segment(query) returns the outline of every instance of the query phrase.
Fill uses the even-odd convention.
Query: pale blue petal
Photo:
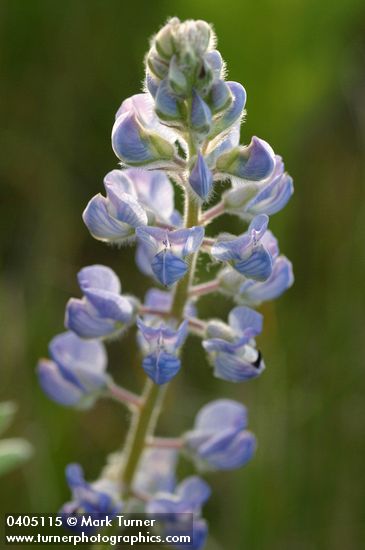
[[[43,391],[53,400],[65,406],[73,406],[79,403],[83,396],[83,391],[76,385],[64,378],[57,365],[52,361],[43,359],[38,362],[37,371],[40,385]]]
[[[192,512],[198,513],[203,505],[209,498],[211,494],[211,490],[208,484],[204,480],[197,476],[190,476],[182,481],[178,486],[176,490],[176,495],[182,500],[189,503],[191,507]]]
[[[164,347],[168,352],[172,353],[178,351],[184,343],[188,335],[188,320],[184,320],[177,329],[178,330],[173,330],[168,327],[162,328],[163,339],[163,343]]]
[[[112,292],[117,294],[121,292],[121,284],[119,278],[113,270],[107,266],[95,264],[95,265],[85,267],[78,272],[77,277],[80,288],[83,292],[91,288],[105,290]]]
[[[111,216],[108,210],[108,205],[107,200],[102,195],[98,194],[90,200],[82,216],[85,224],[93,237],[99,240],[118,243],[132,236],[134,232],[132,227],[124,223],[119,221]]]
[[[281,178],[279,183],[273,182],[269,187],[256,197],[255,202],[249,203],[247,207],[247,210],[254,213],[264,212],[269,215],[273,215],[284,208],[290,199],[294,191],[293,182],[292,178],[286,174],[281,177]]]
[[[210,94],[212,109],[214,113],[218,112],[224,108],[229,106],[230,102],[233,100],[231,92],[229,87],[224,80],[219,79],[213,83]]]
[[[268,177],[273,171],[275,164],[275,157],[271,147],[270,147],[268,143],[261,139],[254,136],[251,141],[251,143],[242,150],[242,155],[239,162],[239,167],[236,175],[243,179],[258,181]]]
[[[216,78],[220,78],[223,66],[223,61],[220,52],[217,50],[213,50],[208,52],[203,56],[205,60],[212,69]]]
[[[85,299],[83,300],[73,298],[69,300],[66,306],[65,321],[65,326],[77,334],[79,337],[87,339],[101,338],[113,334],[118,331],[115,321],[98,317],[95,309]]]
[[[270,230],[267,230],[262,237],[260,242],[270,254],[273,259],[273,260],[278,256],[279,252],[278,240],[276,238]]]
[[[168,240],[169,232],[166,230],[161,228],[155,227],[148,226],[137,228],[136,233],[137,238],[142,244],[145,248],[147,252],[153,256],[163,249],[167,247],[169,243],[169,238]]]
[[[233,97],[233,101],[231,105],[223,114],[213,126],[212,130],[209,136],[211,139],[220,133],[226,130],[241,118],[245,106],[246,98],[246,91],[240,83],[229,81],[225,84],[227,84]]]
[[[273,262],[270,253],[262,246],[260,245],[255,248],[247,259],[234,261],[232,265],[238,272],[246,276],[246,277],[261,281],[265,281],[272,273]]]
[[[171,308],[173,297],[172,293],[168,291],[164,291],[156,288],[152,288],[147,291],[145,296],[144,303],[145,306],[162,312],[169,312]]]
[[[204,238],[205,231],[203,227],[199,226],[190,228],[177,230],[169,232],[169,241],[173,250],[174,254],[175,254],[183,258],[188,255],[197,252],[201,245]]]
[[[242,256],[246,256],[250,253],[251,247],[251,240],[249,235],[247,233],[230,240],[219,240],[214,243],[211,249],[211,253],[214,258],[220,261],[240,260]]]
[[[133,196],[137,196],[136,195],[133,184],[129,176],[130,172],[136,169],[124,169],[122,170],[118,169],[114,169],[106,174],[103,181],[106,191],[108,187],[113,187],[120,190],[120,192],[127,193]],[[138,169],[142,171],[144,169]]]
[[[142,138],[141,130],[141,126],[133,112],[128,112],[118,117],[113,127],[112,134],[112,146],[115,153],[122,161],[128,164],[142,164],[156,160],[149,146],[146,140]]]
[[[144,209],[135,197],[129,194],[121,191],[117,183],[106,183],[105,186],[108,199],[110,202],[109,211],[114,218],[135,228],[148,223],[148,218]]]
[[[221,451],[207,448],[201,451],[200,456],[208,461],[209,465],[216,469],[225,470],[229,470],[239,468],[245,465],[254,455],[256,448],[256,439],[254,435],[247,431],[242,431],[233,438],[228,445],[221,449]]]
[[[218,378],[233,382],[241,382],[259,376],[265,368],[263,361],[259,355],[257,362],[252,364],[232,354],[224,353],[218,353],[214,361],[214,375]]]
[[[175,473],[176,469],[178,454],[177,450],[173,449],[151,448],[147,448],[143,452],[133,484],[133,489],[138,492],[154,494],[160,491],[167,492],[172,492],[176,484],[176,477]]]
[[[155,98],[156,95],[158,90],[159,85],[159,81],[150,74],[148,72],[146,75],[146,87],[150,94]]]
[[[70,332],[65,332],[54,337],[49,344],[49,351],[53,360],[57,363],[68,369],[78,368],[82,368],[86,369],[91,367],[97,372],[104,372],[107,362],[107,357],[104,345],[99,342],[91,342],[85,341],[79,338],[74,334]]]
[[[166,121],[175,121],[181,118],[181,116],[178,102],[175,96],[171,93],[167,79],[164,79],[160,84],[157,91],[155,99],[155,107],[157,115],[162,119]]]
[[[265,282],[259,282],[247,281],[242,284],[240,288],[239,295],[240,299],[244,299],[247,303],[254,304],[259,304],[262,302],[274,299],[278,297],[289,288],[293,285],[294,280],[291,262],[284,256],[279,256],[274,262],[272,274]]]
[[[247,410],[245,406],[240,403],[230,399],[219,399],[209,403],[202,408],[200,410],[196,417],[194,428],[198,430],[214,431],[224,430],[228,428],[243,429],[247,427]]]
[[[96,311],[98,316],[102,318],[109,319],[123,323],[130,323],[133,316],[133,308],[131,302],[123,296],[107,291],[99,289],[84,290],[85,295]]]
[[[253,333],[255,336],[261,333],[262,329],[263,321],[263,316],[259,313],[252,309],[244,306],[238,306],[231,310],[228,318],[229,324],[235,333],[239,336],[244,335],[246,330],[249,328],[253,329]]]
[[[148,276],[153,276],[151,265],[152,260],[154,256],[153,252],[151,253],[149,249],[145,245],[143,242],[138,242],[136,250],[135,259],[136,264],[139,270],[144,274]]]
[[[250,234],[251,238],[255,240],[256,241],[263,237],[267,229],[269,220],[268,216],[264,214],[260,214],[253,218],[253,219],[250,224],[247,232]]]
[[[165,173],[158,170],[149,171],[142,169],[129,169],[125,171],[131,181],[138,198],[142,205],[153,213],[157,220],[164,222],[169,222],[174,214],[174,191],[173,186]]]

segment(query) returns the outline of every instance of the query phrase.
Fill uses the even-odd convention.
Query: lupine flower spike
[[[207,471],[236,469],[250,462],[257,448],[256,438],[248,429],[247,411],[243,403],[220,397],[202,406],[191,428],[188,423],[183,433],[166,438],[154,434],[158,416],[164,409],[162,398],[170,382],[179,385],[181,370],[189,377],[194,370],[210,368],[220,384],[246,382],[262,374],[266,366],[255,340],[263,331],[263,315],[251,308],[278,297],[294,283],[291,262],[279,252],[278,242],[269,229],[269,217],[285,207],[293,192],[293,181],[285,170],[282,159],[263,138],[255,136],[245,145],[240,145],[240,127],[245,115],[246,91],[240,83],[226,80],[225,64],[217,48],[213,28],[206,22],[171,18],[153,38],[145,59],[144,91],[124,100],[117,111],[110,138],[117,162],[104,178],[103,188],[86,206],[82,218],[91,235],[99,241],[114,245],[136,245],[136,267],[155,281],[142,301],[121,289],[120,276],[108,267],[98,264],[82,268],[77,275],[81,296],[69,300],[66,306],[65,325],[68,331],[53,338],[49,346],[50,358],[39,361],[37,370],[41,387],[51,399],[64,406],[82,408],[92,407],[100,397],[110,396],[130,406],[133,416],[125,447],[110,455],[97,481],[86,483],[81,465],[67,465],[66,476],[73,498],[61,508],[62,514],[89,513],[107,514],[112,517],[122,511],[134,510],[166,514],[162,535],[190,535],[191,543],[182,547],[203,550],[208,537],[208,523],[202,516],[202,508],[212,493],[206,481],[196,474],[179,481],[177,469],[179,459],[189,459],[201,477]],[[107,371],[107,344],[112,339],[121,338],[127,330],[135,328],[140,367],[138,375],[145,378],[145,387],[139,396],[117,385]],[[220,318],[199,318],[199,299],[210,292],[218,292],[235,304],[226,321]],[[185,365],[184,347],[191,334],[200,339],[207,358],[206,364]],[[236,215],[241,227],[238,236],[226,233],[212,234],[210,221],[224,214]],[[217,267],[214,279],[199,270],[202,280],[197,280],[196,268],[208,255],[209,262]],[[183,210],[175,206],[175,191],[183,194]],[[126,372],[133,367],[122,358],[120,363]],[[193,516],[193,526],[181,518]],[[123,251],[115,249],[116,258],[123,258]]]

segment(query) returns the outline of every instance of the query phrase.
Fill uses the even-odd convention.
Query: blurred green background
[[[106,263],[119,272],[126,291],[142,295],[150,283],[133,268],[133,249],[115,250],[91,239],[79,216],[88,200],[101,189],[104,174],[118,165],[109,143],[114,114],[122,100],[140,89],[143,76],[142,60],[150,37],[169,16],[206,19],[215,25],[220,49],[228,65],[230,79],[242,82],[248,91],[247,118],[242,137],[247,143],[253,133],[267,140],[283,156],[295,182],[295,196],[285,211],[272,218],[271,226],[280,239],[282,251],[294,262],[296,285],[278,301],[264,306],[265,330],[259,344],[266,358],[267,370],[261,378],[240,386],[213,379],[197,340],[185,352],[185,369],[172,383],[160,432],[173,435],[190,426],[196,410],[210,399],[222,395],[236,398],[249,405],[251,429],[258,435],[259,447],[255,460],[241,471],[208,476],[214,492],[205,512],[212,526],[208,550],[358,550],[365,547],[365,436],[365,333],[364,329],[365,245],[364,147],[365,139],[365,6],[362,0],[258,0],[254,1],[166,0],[124,2],[120,0],[1,0],[0,5],[0,52],[1,74],[0,101],[0,238],[1,250],[0,295],[0,399],[15,399],[19,404],[17,420],[8,435],[24,436],[34,444],[35,456],[25,467],[1,480],[1,512],[55,511],[69,495],[64,480],[64,465],[73,460],[83,464],[90,479],[98,475],[107,453],[120,446],[129,418],[116,404],[102,401],[90,412],[78,413],[53,404],[39,390],[34,369],[38,357],[47,353],[47,341],[62,329],[65,300],[79,293],[75,277],[78,268],[91,263]],[[111,369],[117,380],[136,390],[142,386],[142,369],[133,365],[134,334],[110,346]],[[202,315],[226,315],[231,305],[221,299],[203,299]],[[223,230],[227,218],[214,227]]]

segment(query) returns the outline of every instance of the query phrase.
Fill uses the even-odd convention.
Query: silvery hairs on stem
[[[291,261],[280,254],[277,240],[268,228],[269,216],[281,210],[293,193],[292,178],[285,172],[282,160],[264,140],[254,136],[248,145],[240,145],[240,127],[245,111],[246,91],[240,83],[225,80],[225,67],[211,26],[203,21],[181,21],[173,17],[153,38],[145,60],[145,90],[125,100],[117,111],[112,133],[112,147],[122,166],[109,172],[104,179],[105,193],[92,198],[83,212],[83,219],[93,238],[112,244],[136,243],[136,265],[158,285],[147,292],[143,303],[133,296],[123,293],[118,275],[108,267],[100,265],[85,266],[77,275],[82,298],[71,298],[66,307],[65,324],[67,331],[53,338],[49,346],[50,359],[40,359],[37,370],[40,383],[47,396],[60,404],[77,408],[91,408],[100,397],[111,397],[128,406],[133,414],[126,446],[110,457],[98,480],[92,483],[85,482],[82,468],[75,463],[66,467],[67,480],[72,492],[72,500],[63,506],[62,513],[95,512],[112,514],[131,510],[168,513],[170,519],[165,529],[176,534],[187,528],[179,519],[179,512],[192,512],[194,516],[194,549],[203,548],[207,537],[207,523],[201,516],[201,510],[210,493],[209,485],[199,476],[191,476],[179,482],[175,479],[178,456],[192,460],[198,472],[239,468],[252,458],[256,447],[255,437],[247,428],[247,408],[234,400],[220,398],[203,406],[197,415],[194,426],[178,437],[161,439],[154,434],[163,388],[181,369],[181,349],[191,333],[199,336],[215,377],[237,383],[259,376],[266,367],[254,339],[262,331],[263,317],[253,307],[279,296],[293,284]],[[142,355],[141,366],[148,377],[141,397],[117,385],[108,373],[105,343],[111,338],[119,338],[135,324],[137,328],[137,344]],[[196,304],[200,297],[213,292],[221,292],[236,303],[226,321],[219,319],[202,320],[197,317]],[[238,236],[224,233],[214,237],[205,235],[211,220],[228,213],[240,217],[244,231]],[[202,252],[209,255],[217,267],[215,279],[195,282],[196,257]],[[184,214],[177,211],[174,202],[174,185],[182,188],[185,199]],[[230,183],[222,194],[219,187],[222,181]]]

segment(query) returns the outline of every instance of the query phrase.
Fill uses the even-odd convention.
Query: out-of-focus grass
[[[297,284],[278,303],[264,305],[265,330],[260,342],[268,367],[261,379],[237,386],[213,379],[196,340],[186,350],[186,367],[172,385],[167,404],[170,413],[162,420],[161,429],[172,434],[189,426],[199,405],[222,394],[243,400],[250,408],[250,424],[260,440],[256,459],[242,471],[208,476],[215,492],[206,510],[218,548],[257,550],[359,550],[365,541],[363,468],[365,417],[364,333],[365,229],[364,173],[364,43],[365,13],[360,0],[329,2],[274,0],[214,3],[209,1],[137,2],[67,0],[63,2],[4,0],[0,6],[1,115],[0,196],[1,249],[0,300],[1,399],[16,399],[20,406],[15,432],[32,441],[37,451],[27,467],[2,481],[2,511],[53,511],[69,496],[63,478],[64,465],[71,460],[83,463],[90,478],[98,474],[106,454],[122,442],[128,418],[114,403],[101,402],[91,412],[75,413],[49,402],[38,388],[33,368],[39,355],[47,353],[47,341],[62,329],[64,303],[70,295],[77,295],[76,270],[89,263],[107,263],[119,272],[126,290],[142,295],[149,283],[133,269],[133,249],[116,250],[91,240],[79,216],[89,198],[101,189],[103,174],[117,165],[108,140],[114,113],[122,99],[138,91],[143,75],[142,61],[148,38],[169,15],[202,18],[214,23],[231,79],[242,81],[248,92],[247,121],[243,129],[244,142],[254,133],[268,140],[283,157],[295,180],[296,195],[286,210],[271,219],[271,226],[280,239],[281,249],[293,260]],[[111,346],[112,370],[116,377],[138,389],[142,382],[141,369],[133,368],[134,334]],[[204,315],[223,315],[231,306],[221,299],[205,298],[201,308]]]

